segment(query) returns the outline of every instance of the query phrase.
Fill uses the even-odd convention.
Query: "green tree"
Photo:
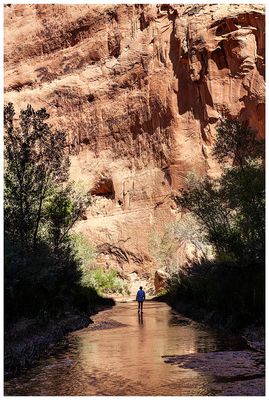
[[[74,183],[68,183],[65,187],[53,192],[50,196],[47,197],[45,204],[45,209],[44,213],[46,221],[48,225],[48,231],[52,240],[55,249],[58,249],[61,244],[66,238],[71,229],[74,225],[83,215],[87,208],[91,203],[91,196],[87,193],[80,191],[74,189]]]
[[[248,163],[249,159],[264,158],[264,152],[265,148],[263,140],[257,138],[256,132],[254,130],[247,126],[247,123],[234,119],[223,119],[219,124],[217,130],[216,141],[213,150],[213,155],[221,164],[228,161],[232,161],[234,165],[239,165],[241,168]]]
[[[257,140],[255,132],[239,121],[229,121],[225,120],[218,126],[216,142],[213,153],[220,163],[227,161],[231,164],[224,167],[221,177],[217,179],[210,179],[206,176],[199,180],[191,179],[188,183],[187,188],[182,190],[179,196],[174,197],[176,202],[182,208],[191,212],[204,227],[208,241],[213,244],[218,256],[225,255],[237,261],[241,261],[247,264],[253,262],[264,263],[265,229],[265,190],[263,156],[263,146],[261,141]]]
[[[231,246],[235,254],[238,254],[239,258],[251,262],[264,262],[265,246],[265,172],[260,160],[256,159],[247,162],[243,169],[240,167],[234,167],[225,171],[220,180],[220,198],[225,200],[226,206],[230,211],[234,232],[234,242],[231,241]]]
[[[30,106],[20,112],[18,120],[16,119],[13,105],[9,103],[4,109],[5,147],[5,272],[5,319],[11,319],[23,316],[35,316],[44,310],[54,315],[78,307],[87,310],[90,298],[98,299],[95,289],[82,288],[81,281],[82,275],[81,262],[78,258],[70,236],[70,230],[79,219],[83,217],[83,213],[90,203],[90,198],[87,193],[75,190],[72,183],[68,183],[69,161],[66,144],[66,136],[64,132],[52,129],[46,122],[49,116],[44,108],[36,111]]]
[[[5,189],[4,198],[5,210],[5,229],[11,240],[19,244],[22,252],[35,251],[37,247],[40,226],[43,216],[43,207],[45,199],[53,187],[57,187],[68,179],[69,158],[66,149],[66,136],[64,132],[59,130],[54,130],[45,122],[49,117],[44,107],[36,112],[29,104],[25,110],[21,110],[16,127],[15,123],[15,113],[13,105],[10,103],[4,107],[5,149]]]
[[[231,214],[231,210],[227,208],[225,199],[221,198],[218,182],[211,180],[207,177],[202,178],[204,179],[198,180],[191,179],[188,183],[187,189],[183,189],[180,196],[176,196],[175,199],[176,203],[184,210],[188,210],[196,217],[198,221],[204,228],[207,238],[210,243],[213,243],[218,254],[227,251],[227,239],[233,237],[233,231]]]

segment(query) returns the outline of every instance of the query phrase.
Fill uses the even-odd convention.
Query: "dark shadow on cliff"
[[[200,121],[203,140],[207,140],[207,139],[204,129],[208,122],[206,119],[206,105],[213,107],[213,100],[204,77],[208,74],[208,56],[205,49],[201,50],[202,51],[188,49],[185,53],[179,39],[177,39],[175,25],[176,13],[168,14],[168,18],[173,22],[173,29],[170,36],[170,48],[169,55],[173,68],[174,75],[178,82],[177,97],[178,114],[183,115],[189,111],[193,114],[194,119]],[[196,51],[196,55],[200,60],[201,64],[200,79],[197,81],[192,81],[190,67],[190,51]],[[187,33],[187,41],[192,42],[189,39]],[[194,45],[198,45],[200,43],[194,43]]]

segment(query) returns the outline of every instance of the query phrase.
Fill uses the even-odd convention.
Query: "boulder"
[[[162,290],[166,288],[167,282],[169,278],[169,274],[163,270],[159,269],[160,270],[155,271],[154,282],[155,289],[155,293],[159,293]]]

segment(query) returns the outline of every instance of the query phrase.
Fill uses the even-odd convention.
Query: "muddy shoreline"
[[[50,355],[54,351],[55,347],[67,334],[77,330],[83,329],[93,323],[91,316],[111,307],[115,304],[107,305],[97,306],[93,312],[89,315],[83,314],[67,313],[60,318],[51,319],[44,324],[36,319],[21,319],[14,324],[4,335],[4,376],[5,380],[15,377],[27,369],[31,367],[42,357]]]
[[[218,329],[225,331],[229,333],[235,333],[241,336],[246,342],[249,348],[253,350],[265,353],[265,331],[264,327],[253,324],[247,326],[243,328],[236,329],[231,325],[229,324],[229,320],[217,315],[217,313],[208,311],[204,309],[197,309],[190,305],[179,302],[177,303],[167,302],[173,309],[179,313],[184,315],[206,326]]]
[[[203,308],[198,308],[191,304],[169,298],[166,294],[158,297],[153,298],[154,301],[164,302],[177,312],[205,326],[213,328],[222,330],[228,333],[234,333],[240,335],[246,342],[250,349],[261,352],[265,352],[265,327],[254,323],[241,328],[235,327],[231,321],[227,317],[225,318],[213,311],[210,311]]]
[[[5,343],[4,348],[5,352],[4,361],[4,375],[6,380],[17,375],[24,370],[30,367],[42,356],[49,355],[53,350],[55,345],[68,333],[86,327],[92,322],[89,316],[83,315],[67,315],[61,319],[55,320],[50,320],[44,327],[35,320],[28,320],[24,319],[17,322],[14,326],[12,330],[5,334]]]

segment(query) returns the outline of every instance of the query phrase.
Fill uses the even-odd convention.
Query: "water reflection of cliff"
[[[14,393],[24,395],[142,395],[207,395],[211,393],[208,387],[209,377],[191,369],[183,368],[165,363],[162,357],[166,355],[185,355],[200,352],[222,350],[228,346],[235,348],[237,344],[232,338],[223,336],[207,329],[202,329],[191,323],[183,317],[173,313],[166,304],[146,301],[143,315],[139,316],[137,312],[137,305],[133,303],[119,305],[111,310],[104,311],[94,317],[96,322],[112,320],[126,325],[118,328],[99,330],[93,330],[86,328],[69,336],[69,345],[50,358],[41,362],[37,367],[10,383],[8,390],[10,394]]]

